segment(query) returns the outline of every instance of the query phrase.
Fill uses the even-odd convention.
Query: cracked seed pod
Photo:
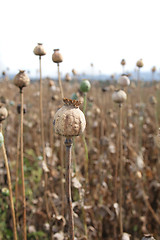
[[[13,81],[15,85],[21,89],[24,87],[28,86],[30,82],[30,80],[28,76],[27,75],[24,70],[20,70],[18,74],[14,77]]]
[[[65,76],[65,81],[70,82],[71,80],[71,78],[68,72]]]
[[[121,65],[124,66],[126,63],[125,59],[122,59],[121,61]]]
[[[33,51],[35,55],[42,56],[46,55],[46,51],[45,51],[43,46],[42,43],[38,43],[38,44],[34,49]]]
[[[63,99],[64,103],[65,103],[64,106],[59,109],[56,113],[54,117],[54,121],[53,123],[55,128],[55,132],[60,135],[67,137],[79,136],[79,135],[83,133],[85,129],[86,123],[85,117],[83,113],[79,108],[79,105],[82,103],[79,101],[68,99],[64,98],[66,99]]]
[[[6,119],[8,115],[8,111],[4,106],[0,106],[0,122]]]
[[[143,238],[141,239],[144,240],[157,240],[150,234],[145,234]]]
[[[119,90],[115,91],[112,95],[112,99],[115,103],[119,103],[120,104],[126,101],[127,97],[127,94],[122,90]]]
[[[122,75],[118,80],[119,85],[123,87],[126,87],[130,85],[130,80],[126,75]]]
[[[52,55],[52,61],[56,63],[58,63],[63,62],[63,58],[60,52],[59,53],[59,49],[54,49],[54,53]]]
[[[144,64],[143,65],[143,60],[141,59],[139,60],[138,60],[136,64],[138,68],[142,68]]]

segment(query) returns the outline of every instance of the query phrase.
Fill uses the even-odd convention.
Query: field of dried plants
[[[20,85],[22,78],[8,80],[2,79],[0,83],[0,120],[1,128],[0,143],[1,147],[0,152],[0,239],[5,240],[18,239],[53,240],[73,239],[86,240],[115,240],[120,239],[124,240],[155,239],[160,239],[160,142],[158,133],[160,118],[160,86],[156,81],[142,82],[139,74],[137,82],[131,81],[131,85],[125,86],[119,82],[109,80],[104,82],[90,80],[91,87],[85,91],[86,86],[82,86],[84,80],[79,82],[75,71],[71,76],[67,75],[65,80],[59,82],[49,78],[43,79],[41,75],[41,63],[40,65],[40,81],[31,82],[27,87]],[[87,127],[83,130],[83,122],[77,112],[79,108],[84,113]],[[57,118],[57,111],[64,105],[66,118],[57,123],[63,114],[62,108]],[[4,107],[9,111],[3,122]],[[127,100],[125,95],[115,89],[120,89],[127,94]],[[148,235],[143,238],[144,234],[153,234],[154,238]],[[72,114],[68,116],[66,112],[72,110]],[[63,97],[68,98],[63,102]],[[75,131],[79,126],[78,133]],[[22,75],[26,73],[20,71]],[[58,68],[59,78],[60,73]]]

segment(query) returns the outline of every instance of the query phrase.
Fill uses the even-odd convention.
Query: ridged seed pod
[[[30,80],[28,76],[27,75],[24,70],[20,70],[18,74],[14,77],[13,81],[15,85],[21,89],[24,87],[28,86],[30,82]]]
[[[67,137],[79,136],[79,135],[83,133],[85,129],[86,123],[85,117],[83,113],[79,108],[79,105],[82,103],[79,101],[68,99],[63,99],[64,103],[65,103],[64,106],[59,109],[56,113],[54,117],[54,122],[55,132],[60,135]]]
[[[122,59],[121,61],[121,65],[124,66],[126,63],[125,59]]]
[[[126,75],[122,75],[118,80],[118,84],[123,87],[126,87],[130,85],[130,80]]]
[[[126,101],[127,97],[127,94],[122,90],[119,90],[115,91],[112,95],[112,99],[115,103],[119,103],[120,104]]]
[[[46,51],[45,51],[43,46],[42,43],[38,43],[38,44],[34,49],[33,51],[35,55],[42,56],[46,55]]]
[[[141,59],[139,60],[138,60],[136,64],[138,68],[142,68],[144,64],[143,65],[143,60]]]
[[[8,111],[4,106],[0,106],[0,122],[6,119],[8,115]]]
[[[60,52],[59,53],[59,49],[54,49],[54,53],[52,55],[52,61],[56,63],[58,63],[63,62],[63,58]]]

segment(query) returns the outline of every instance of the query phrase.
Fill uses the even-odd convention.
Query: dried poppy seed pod
[[[144,64],[143,63],[142,59],[138,60],[136,64],[138,68],[142,68]]]
[[[28,76],[27,75],[24,70],[20,70],[18,74],[14,77],[13,81],[15,85],[21,89],[24,87],[28,86],[30,82],[30,80]]]
[[[112,99],[115,103],[119,103],[120,104],[124,102],[125,100],[126,102],[127,97],[126,93],[122,90],[119,90],[115,91],[112,95]]]
[[[17,113],[20,114],[21,112],[21,104],[18,104],[17,107]],[[23,106],[23,112],[25,115],[26,112],[26,108],[27,110],[25,103]]]
[[[156,100],[155,96],[151,96],[149,99],[150,104],[152,105],[156,105],[157,103],[157,98]]]
[[[65,103],[64,106],[59,109],[56,113],[54,117],[54,121],[55,131],[56,133],[63,136],[68,137],[78,136],[83,133],[85,129],[86,123],[85,117],[83,113],[79,108],[79,104],[80,106],[81,102],[75,100],[67,99],[63,99],[64,103]]]
[[[65,81],[69,82],[70,80],[71,82],[71,78],[68,72],[65,76]]]
[[[126,87],[130,85],[130,80],[126,75],[122,75],[118,80],[119,85],[123,87]]]
[[[90,82],[88,80],[84,79],[81,83],[80,86],[80,91],[83,92],[88,92],[90,90],[91,86]]]
[[[122,59],[121,61],[121,65],[124,66],[126,63],[125,59]]]
[[[46,51],[45,51],[43,46],[42,43],[38,43],[38,44],[34,49],[33,51],[35,55],[42,56],[46,55]]]
[[[156,67],[154,65],[151,70],[153,73],[156,72]]]
[[[50,80],[48,84],[50,88],[51,87],[55,85],[53,80]]]
[[[72,69],[72,71],[73,75],[77,75],[77,73],[75,69]]]
[[[54,49],[54,53],[52,55],[52,61],[56,63],[58,63],[63,62],[63,58],[60,52],[59,53],[59,49]]]
[[[144,240],[157,240],[150,234],[145,234],[143,238],[141,239]]]
[[[8,111],[4,106],[0,106],[0,122],[6,119],[8,115]]]

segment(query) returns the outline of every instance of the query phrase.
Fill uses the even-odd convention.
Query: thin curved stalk
[[[17,236],[16,223],[15,213],[13,199],[12,187],[11,180],[10,172],[8,162],[6,151],[4,142],[2,145],[2,147],[3,155],[5,163],[5,165],[7,173],[8,187],[9,189],[10,203],[11,210],[13,223],[13,230],[14,240],[17,240]],[[0,132],[2,132],[2,123],[0,123]]]

